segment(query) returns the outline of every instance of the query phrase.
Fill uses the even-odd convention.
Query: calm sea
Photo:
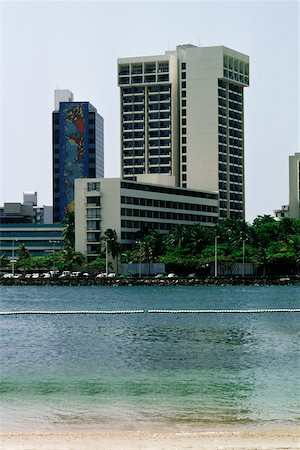
[[[266,313],[262,314],[155,314],[129,315],[36,315],[0,316],[0,425],[1,431],[96,429],[133,426],[215,426],[234,424],[295,424],[299,418],[299,313]],[[221,309],[299,308],[300,287],[110,287],[0,287],[0,311],[33,310]]]

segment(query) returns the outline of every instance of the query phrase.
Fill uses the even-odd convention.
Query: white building
[[[213,191],[218,191],[220,196],[220,217],[245,218],[244,195],[244,107],[243,88],[249,85],[249,57],[243,54],[222,46],[212,47],[197,47],[189,44],[176,47],[176,51],[166,52],[165,55],[122,58],[118,60],[118,80],[121,96],[121,178],[135,180],[139,179],[150,183],[154,174],[165,175],[167,184],[185,188]]]
[[[116,178],[75,179],[75,244],[76,250],[81,252],[91,259],[95,258],[99,252],[101,244],[101,236],[108,229],[114,229],[124,250],[135,243],[137,232],[143,229],[155,229],[161,233],[166,233],[176,224],[192,225],[197,223],[207,226],[214,226],[218,220],[218,194],[206,191],[190,190],[168,186],[149,184]]]
[[[289,156],[289,211],[290,217],[300,218],[300,153],[295,153],[293,156]]]

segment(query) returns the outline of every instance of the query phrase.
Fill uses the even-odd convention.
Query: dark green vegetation
[[[300,219],[285,218],[277,222],[272,216],[264,215],[256,218],[251,225],[243,221],[230,219],[220,221],[215,228],[204,227],[197,224],[190,226],[179,225],[175,227],[166,235],[162,237],[154,230],[145,233],[139,240],[131,251],[127,251],[123,257],[124,262],[130,261],[137,262],[141,259],[142,262],[165,262],[171,271],[184,274],[191,272],[206,273],[208,266],[215,262],[215,251],[217,246],[217,258],[220,265],[229,268],[233,263],[252,262],[257,269],[259,275],[294,274],[299,274],[300,260]]]
[[[267,215],[259,216],[254,220],[252,225],[240,220],[227,219],[219,222],[215,228],[206,227],[196,224],[192,226],[177,225],[167,234],[162,236],[155,230],[141,230],[137,233],[136,242],[131,250],[122,251],[115,230],[107,229],[103,235],[97,258],[93,262],[88,262],[83,254],[75,251],[74,224],[74,214],[69,212],[64,221],[64,249],[42,257],[32,257],[23,243],[16,252],[18,259],[14,267],[23,273],[30,270],[79,270],[84,272],[95,273],[106,271],[106,258],[115,261],[115,267],[118,272],[119,263],[148,263],[159,262],[166,263],[169,271],[184,275],[194,272],[200,275],[208,275],[209,267],[214,263],[216,248],[218,262],[221,267],[229,269],[233,263],[251,263],[256,267],[258,275],[267,276],[287,274],[294,275],[299,274],[300,264],[300,219],[283,218],[280,222]],[[1,259],[1,269],[10,269],[10,261],[2,254]],[[109,269],[113,268],[109,262]]]

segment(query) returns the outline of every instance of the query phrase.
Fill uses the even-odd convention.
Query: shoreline
[[[0,286],[129,286],[127,287],[136,286],[291,286],[300,286],[300,278],[296,276],[287,276],[285,277],[255,277],[251,278],[231,277],[218,277],[218,279],[213,277],[199,278],[153,278],[149,277],[137,278],[99,278],[87,277],[45,278],[32,279],[28,278],[0,278]]]
[[[254,449],[300,449],[300,439],[299,426],[294,425],[286,427],[261,426],[249,427],[238,426],[219,428],[207,428],[194,426],[190,428],[181,430],[176,428],[164,430],[156,429],[129,429],[61,432],[38,432],[0,433],[0,448],[18,450],[97,450],[178,450],[188,449],[192,450],[229,449],[249,450]]]

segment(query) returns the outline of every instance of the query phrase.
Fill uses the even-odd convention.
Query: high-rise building
[[[55,109],[53,115],[53,223],[62,222],[66,211],[74,211],[74,182],[75,178],[104,177],[104,152],[103,119],[97,112],[96,108],[88,102],[73,102],[73,93],[68,90],[56,90],[54,95],[55,99]]]
[[[290,217],[300,218],[300,153],[295,153],[295,155],[289,157],[289,211]]]
[[[176,51],[166,51],[165,55],[127,58],[118,59],[118,79],[121,95],[121,178],[155,183],[155,175],[166,178],[165,183],[179,187],[212,191],[218,191],[220,198],[219,218],[245,218],[244,185],[244,101],[243,88],[249,85],[249,57],[243,54],[222,46],[210,47],[197,47],[189,44],[177,46]]]

